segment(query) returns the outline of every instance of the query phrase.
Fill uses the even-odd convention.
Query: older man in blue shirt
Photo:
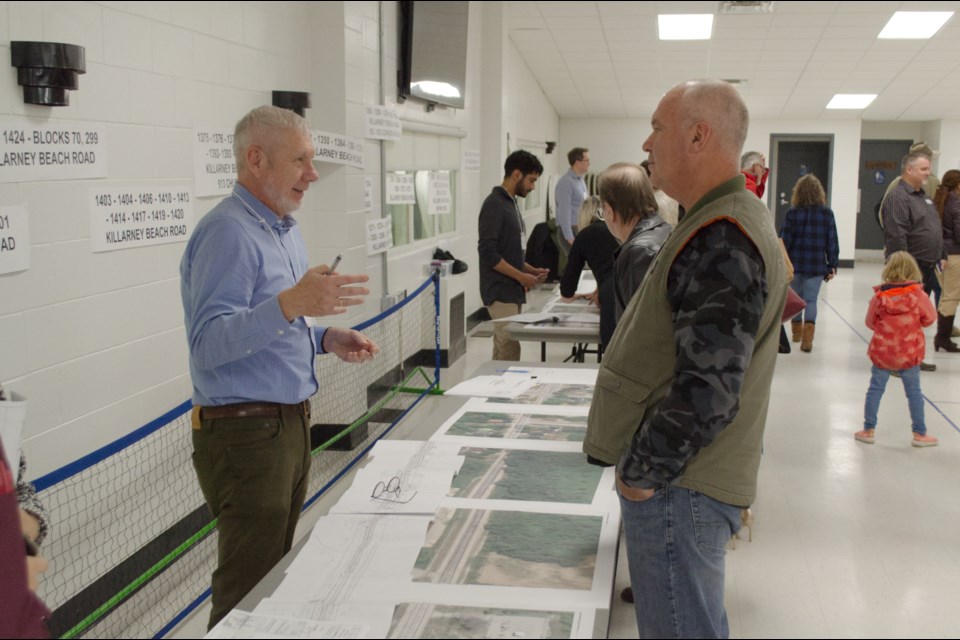
[[[218,521],[218,565],[212,580],[211,628],[226,615],[292,546],[294,532],[306,494],[310,464],[309,400],[320,388],[314,369],[315,354],[333,353],[349,363],[370,360],[379,349],[370,339],[351,329],[313,327],[311,317],[343,313],[348,306],[361,304],[368,289],[351,285],[368,281],[367,275],[338,275],[325,265],[308,269],[305,244],[291,213],[299,207],[310,184],[319,178],[312,164],[314,149],[306,120],[290,111],[267,106],[254,109],[238,122],[233,146],[239,176],[233,192],[198,222],[181,261],[181,287],[193,385],[193,459],[205,500]]]

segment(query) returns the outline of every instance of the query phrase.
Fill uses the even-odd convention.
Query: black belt
[[[200,407],[200,414],[202,420],[256,417],[282,417],[284,411],[293,411],[301,414],[309,418],[310,414],[310,401],[306,400],[293,405],[264,402],[239,403],[226,405]]]

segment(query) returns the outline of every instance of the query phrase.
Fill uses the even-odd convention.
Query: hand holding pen
[[[280,309],[286,319],[292,322],[295,318],[303,316],[314,316],[337,315],[345,312],[347,307],[362,304],[365,296],[370,293],[366,287],[355,287],[350,285],[367,282],[369,278],[366,274],[348,275],[338,275],[335,271],[343,255],[339,253],[330,266],[322,265],[309,269],[295,286],[282,292],[278,296]]]

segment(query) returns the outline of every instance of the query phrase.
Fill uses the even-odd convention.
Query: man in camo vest
[[[653,182],[687,210],[649,268],[645,281],[626,309],[604,355],[591,408],[584,451],[592,457],[615,464],[640,638],[726,637],[729,631],[723,601],[725,544],[739,530],[741,511],[754,501],[762,440],[787,285],[786,273],[771,216],[765,205],[745,188],[738,161],[748,128],[747,108],[732,85],[715,80],[679,84],[664,96],[652,117],[653,132],[645,143]]]

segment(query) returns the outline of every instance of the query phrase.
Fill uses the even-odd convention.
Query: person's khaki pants
[[[495,322],[494,327],[492,360],[519,361],[521,350],[520,343],[509,338],[506,331],[507,322]],[[492,319],[496,320],[521,313],[522,305],[515,303],[508,303],[496,301],[486,307]]]
[[[942,293],[939,308],[940,314],[944,316],[954,316],[960,301],[960,255],[950,255],[948,258],[948,263],[942,274]]]

